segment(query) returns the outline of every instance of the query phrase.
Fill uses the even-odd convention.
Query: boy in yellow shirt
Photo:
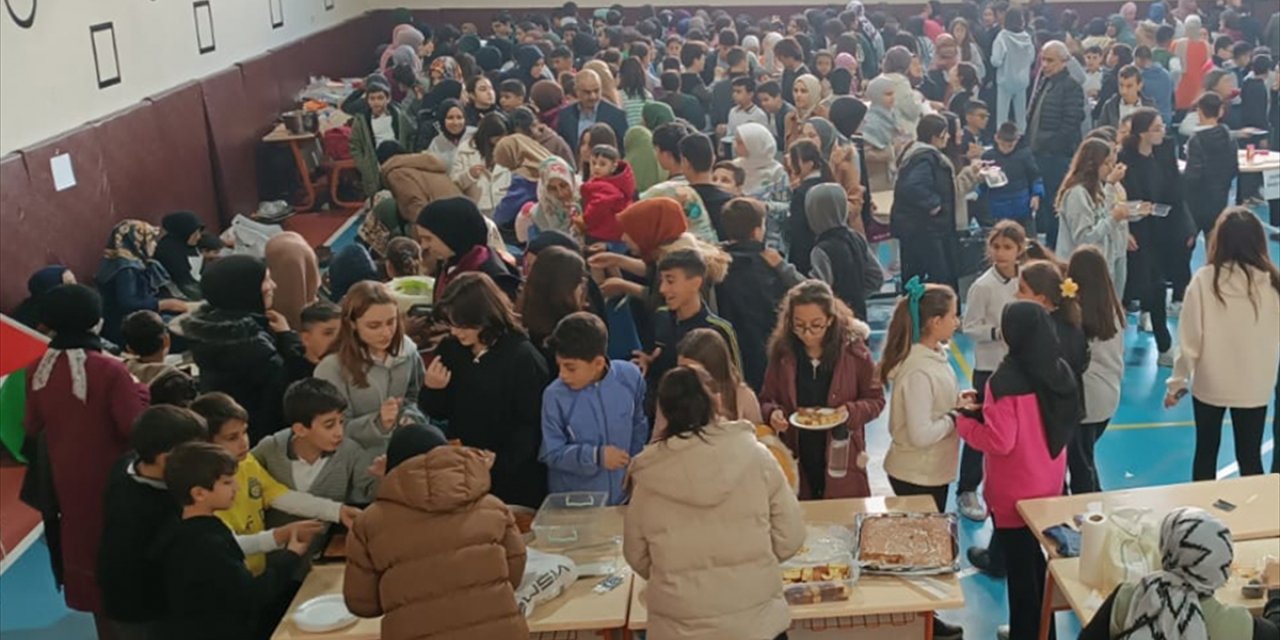
[[[290,489],[272,477],[249,452],[247,412],[226,393],[213,392],[201,395],[192,404],[191,409],[206,419],[211,442],[225,449],[238,460],[235,478],[237,491],[231,508],[214,513],[235,533],[237,542],[246,556],[246,565],[254,575],[261,574],[266,566],[266,553],[284,547],[296,528],[300,538],[308,539],[325,527],[320,521],[339,522],[350,529],[353,519],[361,512],[358,508]],[[269,530],[265,527],[265,514],[268,507],[307,519]]]

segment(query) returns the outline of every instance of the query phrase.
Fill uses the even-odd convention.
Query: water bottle
[[[847,425],[842,425],[833,429],[827,456],[828,460],[827,471],[828,475],[833,478],[842,478],[847,474],[849,461],[850,435]]]

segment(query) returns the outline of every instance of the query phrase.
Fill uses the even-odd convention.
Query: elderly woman
[[[120,342],[120,328],[124,318],[135,311],[149,310],[167,314],[180,314],[187,310],[186,304],[180,300],[167,297],[164,287],[169,284],[169,274],[154,258],[159,232],[155,227],[143,220],[123,220],[113,228],[94,281],[102,297],[103,335],[113,341]]]
[[[539,175],[539,167],[543,161],[553,156],[548,150],[532,138],[523,134],[515,133],[502,138],[493,149],[493,163],[511,172],[511,181],[506,194],[496,206],[493,213],[493,220],[501,228],[513,229],[517,215],[526,203],[537,201],[537,190]]]

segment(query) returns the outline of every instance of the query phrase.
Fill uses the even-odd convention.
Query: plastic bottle
[[[833,478],[841,478],[847,475],[849,459],[850,441],[849,429],[845,424],[833,429],[828,450],[828,457],[827,474]]]

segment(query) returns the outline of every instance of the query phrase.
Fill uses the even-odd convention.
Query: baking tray
[[[853,546],[854,559],[862,572],[869,574],[904,575],[936,575],[957,572],[961,567],[959,551],[958,516],[953,513],[884,513],[874,514],[860,513],[855,515]],[[946,519],[950,540],[952,562],[946,565],[930,566],[885,564],[875,561],[866,561],[861,556],[862,528],[866,522],[886,518],[901,519],[907,522],[928,519]]]

